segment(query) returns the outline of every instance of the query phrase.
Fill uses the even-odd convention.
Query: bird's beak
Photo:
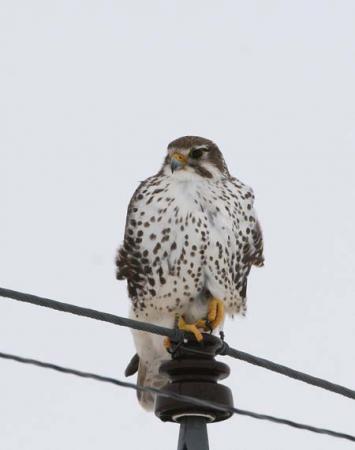
[[[173,173],[177,170],[182,169],[185,167],[188,161],[187,157],[181,154],[181,153],[176,152],[172,154],[171,159],[171,169]]]

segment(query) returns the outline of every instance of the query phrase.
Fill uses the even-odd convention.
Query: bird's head
[[[222,154],[217,145],[210,140],[201,137],[191,136],[186,136],[177,139],[170,143],[168,147],[168,153],[164,163],[163,170],[164,174],[180,176],[180,174],[196,174],[205,178],[218,178],[229,175],[227,167]]]

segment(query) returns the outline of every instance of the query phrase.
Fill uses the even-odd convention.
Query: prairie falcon
[[[163,166],[157,174],[142,182],[134,194],[128,208],[124,242],[117,254],[117,279],[127,279],[129,297],[131,301],[131,318],[171,328],[175,326],[193,332],[197,340],[204,339],[201,333],[207,326],[217,330],[223,325],[225,313],[232,315],[246,312],[247,279],[252,265],[262,266],[264,261],[262,232],[253,206],[254,196],[252,189],[231,176],[221,152],[215,143],[202,137],[187,136],[175,140],[169,144]],[[127,372],[134,372],[134,365],[138,367],[138,384],[145,386],[163,387],[167,380],[158,373],[162,361],[169,358],[160,336],[133,331],[137,355]],[[138,397],[143,407],[149,410],[154,407],[154,398],[151,394],[140,393]]]

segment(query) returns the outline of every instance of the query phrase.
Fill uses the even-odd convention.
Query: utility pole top
[[[202,400],[220,404],[228,408],[234,408],[233,399],[231,390],[227,387],[217,383],[229,376],[230,370],[227,365],[215,360],[216,353],[220,345],[220,339],[210,335],[204,335],[204,340],[202,344],[194,341],[182,345],[178,344],[172,350],[172,360],[161,364],[160,372],[168,376],[170,381],[162,390],[168,393],[190,396]],[[199,406],[169,398],[159,396],[156,401],[155,414],[164,422],[180,423],[180,433],[178,450],[208,450],[207,424],[227,420],[232,416],[233,412],[223,411],[211,407]]]

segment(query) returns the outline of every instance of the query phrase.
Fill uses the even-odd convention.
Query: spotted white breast
[[[132,200],[128,213],[125,243],[120,252],[118,263],[121,276],[131,272],[130,291],[134,312],[137,318],[153,319],[163,311],[170,313],[177,311],[187,313],[195,308],[194,302],[205,304],[204,298],[211,295],[224,300],[228,313],[237,313],[245,309],[246,283],[251,264],[263,259],[258,244],[259,229],[253,206],[253,194],[251,189],[237,180],[223,178],[215,182],[189,173],[180,173],[175,176],[156,176],[149,179],[140,186]]]

